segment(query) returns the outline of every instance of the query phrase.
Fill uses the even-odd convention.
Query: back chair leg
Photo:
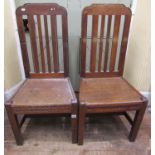
[[[86,112],[86,108],[85,104],[81,104],[79,108],[79,120],[78,135],[78,143],[79,145],[83,145],[84,134],[85,126],[85,122]]]
[[[141,123],[142,122],[146,107],[147,107],[147,101],[142,107],[141,109],[137,110],[135,116],[133,124],[129,135],[129,139],[131,142],[135,141],[135,140],[137,136],[138,131],[140,127]]]
[[[14,136],[15,136],[16,144],[19,145],[23,145],[23,138],[20,130],[20,126],[17,118],[17,114],[16,116],[12,111],[12,109],[10,105],[6,105],[5,107],[8,115],[8,118],[10,122]]]
[[[78,109],[77,104],[74,104],[73,102],[72,107],[71,121],[72,127],[72,143],[77,143],[78,141],[78,123],[77,110],[78,110],[77,107]]]

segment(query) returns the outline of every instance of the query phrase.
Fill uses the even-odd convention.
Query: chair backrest
[[[81,77],[105,77],[122,76],[123,72],[125,56],[126,52],[128,37],[130,25],[131,15],[131,10],[123,5],[124,4],[94,4],[90,6],[85,8],[84,9],[82,14],[81,41]],[[89,34],[89,30],[90,32],[90,37]]]
[[[68,29],[67,12],[65,8],[58,5],[54,3],[32,3],[26,4],[16,9],[16,14],[17,22],[20,41],[25,72],[27,78],[45,78],[60,77],[64,77],[68,76],[68,58]],[[23,19],[26,19],[28,22],[27,27],[28,25],[28,32],[25,32],[24,28]],[[58,25],[61,35],[61,37],[58,37]],[[61,24],[58,24],[58,17]]]

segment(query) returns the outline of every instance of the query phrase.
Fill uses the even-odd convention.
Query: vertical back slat
[[[91,59],[90,64],[91,62],[90,66],[90,70],[91,72],[95,72],[96,62],[96,54],[97,44],[97,40],[98,26],[98,15],[93,15],[92,24],[92,34],[91,49]]]
[[[113,72],[114,71],[115,63],[117,49],[118,39],[120,25],[120,21],[121,17],[122,16],[119,15],[115,16],[115,18],[114,31],[112,43],[112,47],[110,61],[110,72]]]
[[[81,34],[82,32],[81,47],[81,75],[84,76],[85,76],[86,61],[86,49],[87,35],[87,19],[88,17],[86,13],[83,13],[82,18],[82,27]]]
[[[43,39],[42,35],[41,22],[41,18],[40,20],[41,16],[39,15],[37,15],[38,27],[39,41],[40,48],[41,54],[41,62],[42,68],[42,72],[45,73],[45,59],[43,45]]]
[[[53,53],[53,55],[54,59],[53,57],[54,65],[54,72],[57,72],[55,73],[59,72],[59,58],[58,47],[58,43],[57,30],[57,26],[56,17],[57,16],[53,15],[51,17],[51,25],[52,39]]]
[[[106,34],[106,47],[105,52],[104,65],[104,70],[106,73],[107,68],[108,58],[109,47],[110,35],[111,25],[112,15],[109,15],[108,18],[107,33]]]
[[[127,43],[129,34],[130,23],[131,19],[131,15],[126,15],[125,17],[125,21],[124,25],[123,34],[121,45],[120,57],[119,64],[119,68],[118,66],[120,74],[121,76],[123,73],[124,64],[126,51],[127,47]]]
[[[48,30],[47,17],[48,16],[44,15],[44,19],[45,31],[46,44],[47,58],[48,68],[48,72],[51,72],[51,59],[50,52],[49,41]]]
[[[102,56],[103,52],[103,41],[104,31],[105,17],[106,16],[102,15],[101,22],[100,36],[100,41],[99,54],[98,68],[98,72],[101,72]]]
[[[27,48],[26,43],[25,32],[24,31],[23,22],[22,15],[17,15],[17,21],[19,36],[21,45],[22,55],[23,61],[25,72],[26,77],[30,76],[29,75],[30,70],[30,66],[29,61]]]
[[[34,71],[38,73],[39,72],[39,68],[38,55],[37,51],[36,38],[35,24],[34,20],[33,15],[28,15],[28,20],[29,26],[30,36],[32,51],[33,60],[34,66]]]
[[[62,14],[62,32],[63,46],[63,52],[64,64],[64,68],[65,76],[68,76],[69,72],[69,60],[68,45],[68,23],[67,14],[66,12],[63,16]]]

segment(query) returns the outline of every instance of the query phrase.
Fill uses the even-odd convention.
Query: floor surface
[[[6,114],[5,115],[5,155],[150,155],[151,153],[150,142],[151,144],[151,117],[149,112],[146,112],[140,129],[137,138],[135,142],[129,142],[127,137],[130,129],[130,125],[126,119],[122,116],[109,116],[111,115],[100,117],[96,117],[90,118],[86,120],[86,129],[84,142],[84,146],[79,146],[71,143],[71,130],[70,119],[65,117],[45,118],[39,118],[27,119],[22,128],[22,132],[25,140],[23,146],[17,146],[14,139]]]

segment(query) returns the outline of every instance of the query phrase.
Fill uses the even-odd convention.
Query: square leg
[[[131,130],[129,136],[129,141],[133,142],[133,140],[134,142],[136,138],[140,127],[141,123],[143,119],[144,114],[147,106],[147,102],[145,102],[143,106],[142,105],[141,109],[137,110],[134,118],[133,124],[131,128]]]
[[[17,145],[23,145],[23,138],[20,130],[20,126],[17,118],[17,115],[13,113],[12,107],[9,105],[5,105],[6,110],[7,112],[8,118],[10,122],[10,124],[12,128],[12,129],[16,142]]]
[[[85,128],[85,120],[86,112],[86,108],[85,104],[80,104],[79,111],[79,120],[78,135],[78,143],[79,145],[83,145],[84,134]]]
[[[77,143],[78,141],[78,115],[77,117],[78,108],[77,104],[74,104],[73,102],[72,107],[71,121],[72,129],[72,143]]]

